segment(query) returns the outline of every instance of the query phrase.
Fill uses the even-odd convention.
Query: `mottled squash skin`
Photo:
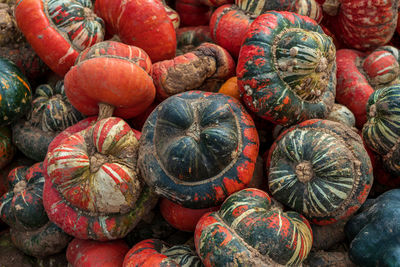
[[[8,125],[14,122],[20,118],[24,115],[29,111],[32,99],[32,95],[30,86],[25,76],[14,63],[6,59],[0,58],[0,127]]]
[[[257,17],[251,25],[244,38],[240,52],[236,71],[239,89],[242,95],[242,100],[248,108],[259,116],[276,124],[287,126],[312,118],[324,118],[330,111],[334,103],[336,88],[336,75],[335,47],[331,38],[324,33],[313,19],[290,12],[278,12],[270,11]]]
[[[220,205],[227,196],[246,187],[252,178],[259,147],[258,135],[253,121],[242,105],[235,99],[223,94],[198,91],[191,91],[172,96],[165,100],[150,114],[143,128],[138,155],[138,164],[142,175],[147,184],[162,196],[187,208],[206,208]]]
[[[274,200],[266,193],[258,189],[248,188],[235,193],[228,197],[222,205],[219,211],[205,214],[197,224],[195,232],[195,244],[197,252],[205,266],[299,266],[308,255],[311,249],[313,239],[311,227],[307,220],[300,214],[292,211],[284,212],[279,203]]]

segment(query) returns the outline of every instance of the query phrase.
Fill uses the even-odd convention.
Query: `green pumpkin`
[[[371,162],[359,135],[343,124],[327,120],[314,119],[305,121],[284,131],[275,141],[269,152],[267,164],[269,169],[268,180],[269,189],[272,194],[279,202],[304,215],[315,224],[324,225],[347,219],[365,202],[372,185],[373,179]]]
[[[15,152],[15,148],[12,144],[11,137],[11,132],[9,128],[5,127],[0,127],[0,170],[4,167],[9,163],[10,163],[13,157]]]
[[[361,208],[359,213],[347,222],[345,229],[345,233],[351,242],[349,252],[350,259],[359,266],[372,267],[377,266],[396,267],[400,266],[400,189],[394,189],[384,193],[377,198],[366,202]]]
[[[27,120],[21,120],[13,125],[13,142],[24,155],[37,161],[43,161],[46,155],[49,144],[59,133],[68,127],[73,125],[84,118],[70,103],[65,94],[63,81],[58,81],[54,87],[47,84],[41,85],[37,87],[32,104],[32,108],[28,116]]]
[[[245,35],[238,59],[237,69],[238,85],[244,103],[252,111],[263,118],[285,126],[294,124],[309,119],[326,117],[333,106],[336,92],[336,51],[332,39],[326,35],[317,23],[309,18],[290,12],[280,12],[270,11],[256,18]]]
[[[400,114],[399,110],[400,106],[400,84],[398,84],[376,90],[369,98],[367,105],[367,121],[364,125],[362,131],[362,135],[365,142],[369,148],[381,156],[386,169],[396,176],[400,175]]]
[[[8,125],[15,121],[21,117],[29,111],[31,103],[31,89],[29,84],[25,76],[18,68],[15,64],[8,60],[0,58],[0,126]]]

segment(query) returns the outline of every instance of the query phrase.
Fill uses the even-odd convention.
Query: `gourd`
[[[330,111],[334,103],[335,96],[336,78],[335,46],[332,41],[312,19],[290,12],[277,12],[271,11],[257,17],[247,32],[240,51],[236,72],[237,73],[239,90],[243,94],[242,99],[245,105],[259,116],[276,124],[280,124],[285,126],[294,124],[308,119],[325,117]]]

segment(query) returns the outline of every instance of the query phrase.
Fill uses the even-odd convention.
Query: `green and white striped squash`
[[[367,105],[367,122],[363,125],[362,134],[363,138],[368,147],[381,156],[386,169],[395,175],[400,175],[400,84],[398,84],[376,90],[369,98]]]
[[[343,124],[327,120],[314,119],[306,121],[290,128],[282,133],[275,141],[270,150],[267,163],[269,169],[268,180],[269,188],[274,198],[294,210],[302,214],[315,224],[325,225],[349,218],[365,201],[372,185],[373,179],[371,162],[359,135]]]

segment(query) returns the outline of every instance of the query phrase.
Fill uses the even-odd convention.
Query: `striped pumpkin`
[[[124,237],[154,205],[157,200],[148,187],[142,184],[136,166],[138,141],[129,125],[120,118],[111,117],[97,122],[92,126],[62,139],[54,139],[55,145],[50,144],[48,153],[45,160],[46,176],[44,191],[44,206],[50,219],[66,232],[78,238],[84,239],[107,240],[116,239]]]
[[[201,218],[196,227],[195,236],[196,251],[202,260],[205,266],[284,266],[289,265],[300,266],[302,261],[307,257],[311,249],[313,239],[311,227],[307,220],[301,215],[294,211],[283,212],[281,206],[266,193],[257,189],[252,188],[242,190],[233,194],[225,200],[218,212],[208,213]]]
[[[92,1],[88,0],[20,0],[16,2],[15,16],[18,26],[34,50],[49,67],[60,76],[64,76],[65,74],[74,63],[80,52],[86,48],[94,44],[103,40],[105,31],[103,20],[96,16],[92,9]]]
[[[276,139],[269,152],[267,165],[269,169],[268,180],[269,189],[274,198],[294,210],[302,214],[315,224],[324,225],[347,219],[361,206],[366,199],[372,185],[373,179],[371,162],[359,135],[343,124],[327,120],[314,119],[303,122],[286,130]]]
[[[234,4],[228,4],[221,6],[213,12],[210,21],[210,28],[214,41],[229,51],[234,58],[238,58],[240,48],[246,33],[250,25],[257,16],[271,10],[280,11],[288,11],[309,17],[315,20],[319,23],[322,18],[322,10],[319,4],[312,0],[236,0]]]
[[[308,17],[297,15],[291,12],[278,12],[270,11],[256,18],[247,32],[240,51],[237,68],[238,85],[244,102],[249,109],[258,115],[277,124],[289,125],[313,118],[323,118],[329,113],[334,103],[336,82],[336,75],[335,48],[331,38],[324,34],[321,28],[312,20]]]
[[[64,89],[63,81],[58,81],[54,88],[47,84],[40,85],[36,89],[33,101],[32,102],[32,108],[28,116],[27,120],[21,120],[13,125],[13,141],[17,148],[24,153],[24,155],[37,161],[43,161],[47,152],[48,146],[58,133],[84,118],[69,102],[65,94]]]
[[[331,111],[326,118],[328,120],[336,121],[337,122],[342,123],[351,128],[356,126],[355,125],[356,121],[354,115],[346,106],[339,104],[335,103]]]
[[[364,125],[362,132],[363,138],[368,147],[381,156],[385,166],[391,173],[397,176],[400,175],[400,144],[399,140],[400,134],[400,119],[399,115],[400,101],[400,85],[397,84],[377,90],[370,95],[367,106],[367,121]]]
[[[235,4],[242,10],[246,12],[257,16],[271,10],[280,11],[288,11],[296,13],[300,15],[306,16],[314,20],[318,23],[320,23],[322,19],[322,9],[318,2],[314,0],[235,0]]]
[[[191,91],[171,96],[160,104],[149,116],[143,128],[139,151],[138,164],[144,179],[156,192],[166,198],[187,208],[200,209],[220,205],[227,196],[246,187],[252,178],[259,147],[258,135],[253,121],[242,105],[234,98],[222,94],[197,91]]]
[[[142,241],[138,243],[130,249],[126,255],[123,263],[123,267],[132,267],[130,266],[143,267],[148,266],[155,267],[168,266],[191,267],[202,267],[203,265],[199,257],[188,246],[184,245],[178,245],[170,247],[164,242],[158,239],[148,239]]]

